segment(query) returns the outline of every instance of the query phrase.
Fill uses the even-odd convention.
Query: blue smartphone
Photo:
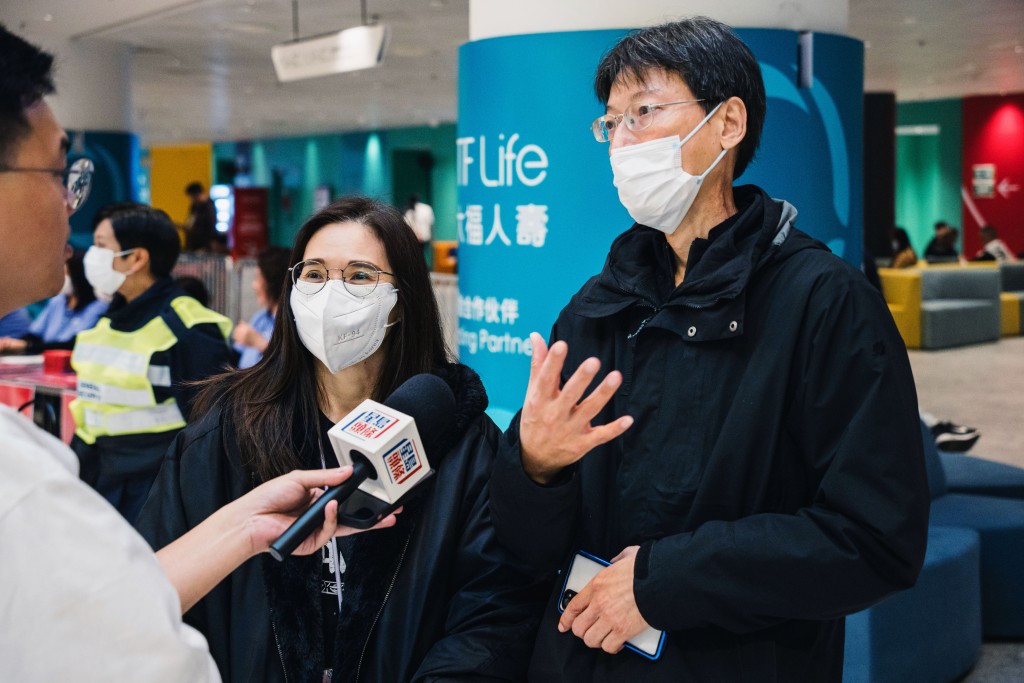
[[[559,598],[557,606],[560,613],[564,612],[569,603],[590,581],[599,572],[611,563],[579,550],[574,557],[567,572]],[[633,651],[653,661],[660,657],[665,637],[665,632],[649,627],[626,643],[624,647]]]

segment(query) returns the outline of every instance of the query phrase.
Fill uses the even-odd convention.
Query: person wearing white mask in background
[[[443,680],[522,681],[543,595],[498,545],[489,518],[486,485],[500,431],[486,414],[487,396],[475,372],[449,359],[428,272],[417,241],[396,208],[367,198],[349,196],[319,211],[299,230],[270,343],[258,365],[210,379],[196,401],[197,421],[185,429],[170,451],[135,526],[156,548],[188,530],[195,520],[297,464],[309,468],[337,465],[326,431],[368,397],[382,402],[414,374],[431,373],[444,379],[455,394],[456,411],[444,436],[427,455],[437,474],[407,497],[395,528],[326,546],[322,558],[247,563],[184,617],[206,635],[225,681],[348,681],[381,682]]]
[[[106,311],[109,303],[96,297],[94,289],[88,282],[84,273],[83,252],[76,250],[65,264],[65,282],[61,292],[48,300],[46,306],[32,322],[26,333],[18,337],[0,337],[0,352],[35,354],[51,349],[73,349],[75,337],[79,332],[91,328]]]
[[[190,382],[207,378],[228,366],[233,356],[227,341],[231,328],[229,319],[203,306],[175,285],[170,275],[180,251],[176,228],[164,212],[142,204],[126,203],[103,208],[95,218],[94,243],[84,255],[85,277],[99,293],[113,297],[106,315],[91,329],[77,335],[71,362],[77,374],[77,398],[69,407],[77,425],[72,445],[81,462],[81,476],[132,523],[144,502],[164,454],[176,434],[187,424],[195,391]]]
[[[600,60],[594,88],[605,112],[592,123],[597,143],[607,143],[618,197],[636,223],[614,240],[605,264],[559,314],[549,345],[536,333],[525,404],[504,437],[490,485],[495,528],[506,548],[553,582],[532,658],[531,681],[838,681],[842,678],[844,617],[914,583],[924,558],[929,501],[914,385],[908,358],[884,300],[862,274],[795,227],[797,209],[754,186],[732,186],[755,155],[766,113],[766,95],[757,59],[729,27],[711,19],[697,18],[646,28],[624,38]],[[611,562],[558,613],[558,575],[581,548]],[[650,626],[666,633],[660,659],[652,663],[622,646]]]

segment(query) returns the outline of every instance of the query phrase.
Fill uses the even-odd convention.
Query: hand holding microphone
[[[367,399],[329,430],[328,436],[340,464],[353,466],[353,475],[339,486],[328,489],[270,546],[269,553],[279,561],[294,551],[313,531],[321,526],[328,503],[339,501],[338,523],[362,529],[371,528],[396,508],[405,494],[433,473],[426,454],[437,450],[454,414],[456,400],[447,384],[435,375],[422,374],[412,377],[398,388],[383,404]],[[444,454],[435,452],[435,458]]]

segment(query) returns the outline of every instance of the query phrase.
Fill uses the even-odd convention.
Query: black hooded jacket
[[[562,382],[590,355],[624,374],[624,383],[594,425],[631,414],[636,422],[623,436],[590,452],[551,487],[536,486],[522,471],[518,441],[518,417],[505,435],[491,482],[492,511],[499,540],[540,573],[565,568],[576,549],[610,559],[628,546],[638,545],[633,592],[645,621],[667,632],[662,658],[653,663],[626,649],[615,656],[587,648],[577,636],[556,632],[558,580],[545,609],[531,666],[532,681],[837,681],[841,679],[845,616],[913,584],[924,558],[928,502],[915,390],[906,351],[882,298],[859,273],[793,226],[796,210],[752,185],[735,189],[738,213],[692,245],[684,283],[674,286],[674,257],[662,233],[636,225],[615,240],[602,273],[589,280],[560,314],[550,338],[568,342]]]
[[[486,485],[500,432],[483,412],[488,400],[477,375],[464,366],[455,365],[440,373],[456,394],[457,413],[446,443],[429,456],[437,473],[408,496],[395,527],[339,539],[339,548],[346,562],[342,609],[334,642],[335,662],[325,667],[320,592],[321,556],[291,557],[279,564],[265,554],[247,561],[186,614],[184,619],[205,635],[225,682],[320,681],[324,668],[333,668],[332,680],[345,682],[454,681],[523,681],[545,588],[519,571],[496,541],[490,519]],[[183,431],[170,450],[136,527],[155,549],[166,545],[220,507],[251,490],[253,479],[241,462],[224,405]],[[319,453],[302,453],[309,467],[319,467]],[[319,426],[322,434],[333,425],[323,417]]]

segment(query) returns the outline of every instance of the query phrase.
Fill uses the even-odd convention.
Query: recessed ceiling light
[[[48,14],[44,15],[43,20],[45,22],[50,22],[54,19],[52,14]]]

